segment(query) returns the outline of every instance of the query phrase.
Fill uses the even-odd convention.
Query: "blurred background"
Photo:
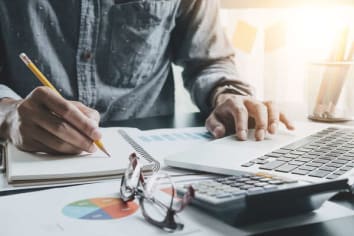
[[[221,0],[221,22],[228,37],[233,46],[236,53],[236,64],[241,77],[256,88],[256,97],[262,100],[273,100],[279,103],[293,103],[306,105],[307,97],[307,68],[310,62],[338,60],[353,60],[354,20],[354,0]],[[199,110],[191,102],[187,93],[183,87],[180,75],[181,69],[175,66],[176,82],[176,112],[190,112]],[[343,50],[343,58],[335,58],[334,53],[340,46]]]

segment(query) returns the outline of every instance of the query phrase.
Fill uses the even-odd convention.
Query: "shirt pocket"
[[[157,60],[157,54],[161,40],[163,40],[166,32],[164,22],[169,14],[165,11],[171,8],[168,7],[169,1],[159,0],[152,0],[148,1],[140,0],[116,0],[110,12],[110,21],[112,25],[110,48],[110,60],[111,76],[110,81],[115,87],[128,88],[135,88],[140,82],[149,77]]]

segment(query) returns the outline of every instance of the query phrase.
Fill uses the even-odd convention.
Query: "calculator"
[[[202,180],[185,184],[178,184],[176,187],[178,195],[186,192],[187,188],[191,185],[195,191],[195,197],[191,203],[212,215],[232,224],[245,224],[297,214],[314,210],[318,208],[327,200],[340,191],[349,191],[348,179],[333,180],[315,184],[281,177],[264,173],[249,173],[236,176],[225,176],[206,180]]]

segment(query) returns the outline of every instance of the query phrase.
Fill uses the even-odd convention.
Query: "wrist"
[[[223,84],[225,85],[220,85],[214,88],[213,92],[211,94],[211,105],[214,109],[217,104],[218,97],[223,94],[229,94],[240,95],[244,95],[242,94],[241,94],[238,88],[230,84]]]

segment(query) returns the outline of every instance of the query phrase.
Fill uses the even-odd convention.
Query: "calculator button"
[[[278,180],[272,180],[268,181],[268,183],[276,185],[280,185],[284,183],[284,181]]]
[[[227,180],[220,183],[223,183],[221,184],[229,185],[234,183],[236,181],[232,180]]]
[[[254,176],[252,173],[252,175],[250,174],[243,174],[242,177],[247,178]]]
[[[221,193],[215,196],[215,197],[220,199],[221,198],[228,198],[233,196],[229,193]]]
[[[207,192],[206,195],[213,197],[214,197],[220,193],[216,191],[214,192]],[[197,196],[198,198],[198,195]]]
[[[278,187],[274,185],[267,185],[262,188],[266,191],[270,191],[278,189]]]
[[[262,187],[268,185],[268,184],[264,182],[259,182],[261,183],[255,183],[254,185],[258,187]]]
[[[242,183],[236,182],[230,185],[232,187],[239,187],[245,184]]]
[[[240,189],[245,190],[247,190],[254,187],[251,185],[242,185],[244,186],[240,186]]]
[[[245,195],[246,193],[246,191],[244,190],[236,190],[230,193],[234,196],[236,196]]]
[[[236,181],[240,182],[244,182],[250,180],[249,178],[241,178]]]
[[[241,178],[240,176],[230,176],[232,177],[228,177],[224,179],[231,180],[236,181],[234,180]]]
[[[259,180],[263,178],[264,177],[258,176],[251,176],[250,179],[255,180]]]
[[[258,181],[265,182],[267,182],[271,179],[269,178],[263,178]]]
[[[284,183],[287,184],[297,183],[298,181],[294,179],[283,179]]]
[[[260,193],[264,191],[264,189],[260,187],[255,187],[247,190],[248,194],[255,194]]]
[[[217,182],[222,182],[226,179],[222,178],[218,178],[214,180]]]

